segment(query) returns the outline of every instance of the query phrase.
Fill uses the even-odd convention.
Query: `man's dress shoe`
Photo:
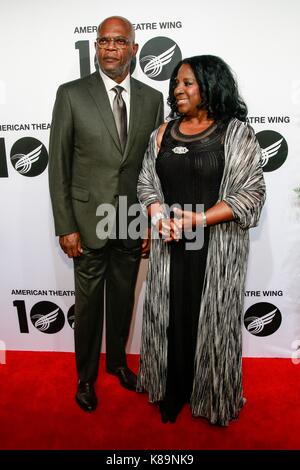
[[[77,389],[77,392],[75,396],[75,399],[77,403],[84,411],[89,412],[90,412],[96,409],[98,401],[95,392],[94,388],[94,384],[90,382],[83,382],[79,381]]]
[[[121,385],[122,386],[127,389],[132,391],[136,391],[137,381],[137,377],[128,367],[124,366],[121,366],[114,369],[108,369],[107,372],[118,377]]]

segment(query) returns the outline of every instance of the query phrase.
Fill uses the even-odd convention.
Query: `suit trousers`
[[[75,353],[78,376],[80,380],[93,382],[97,379],[102,338],[104,310],[104,298],[105,296],[106,324],[106,370],[112,370],[120,366],[126,366],[126,347],[134,303],[135,286],[141,257],[141,244],[132,248],[127,248],[122,240],[109,240],[102,249],[91,249],[83,246],[83,254],[74,259],[75,289]]]

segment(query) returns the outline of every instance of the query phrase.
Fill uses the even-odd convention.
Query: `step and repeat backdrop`
[[[298,49],[300,42],[300,3],[296,0],[215,0],[211,1],[191,0],[186,6],[179,0],[152,1],[148,3],[115,1],[111,4],[97,0],[25,0],[0,0],[0,31],[1,68],[0,77],[0,229],[1,233],[0,332],[0,350],[23,350],[73,351],[74,287],[72,263],[60,250],[54,231],[48,188],[48,144],[52,110],[57,88],[60,84],[87,75],[95,70],[94,44],[97,26],[105,17],[117,14],[129,18],[134,25],[139,46],[133,76],[167,94],[169,77],[174,67],[181,58],[201,54],[214,54],[224,59],[236,73],[242,96],[249,106],[249,120],[255,131],[262,149],[267,198],[259,226],[251,231],[251,245],[242,324],[245,356],[290,357],[297,364],[300,350],[300,199],[294,189],[300,186],[300,66]],[[136,289],[136,300],[128,349],[132,353],[139,353],[143,301],[147,263],[142,262]]]

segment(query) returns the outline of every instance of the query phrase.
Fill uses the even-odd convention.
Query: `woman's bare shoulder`
[[[156,137],[158,149],[160,149],[162,138],[164,134],[166,128],[168,124],[167,121],[160,126],[158,130],[157,137]]]

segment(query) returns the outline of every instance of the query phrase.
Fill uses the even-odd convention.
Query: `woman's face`
[[[178,112],[188,115],[198,115],[199,111],[197,107],[201,101],[201,97],[199,87],[192,69],[189,64],[182,64],[178,71],[176,79],[176,85],[174,91],[174,95],[176,99],[177,107]]]

